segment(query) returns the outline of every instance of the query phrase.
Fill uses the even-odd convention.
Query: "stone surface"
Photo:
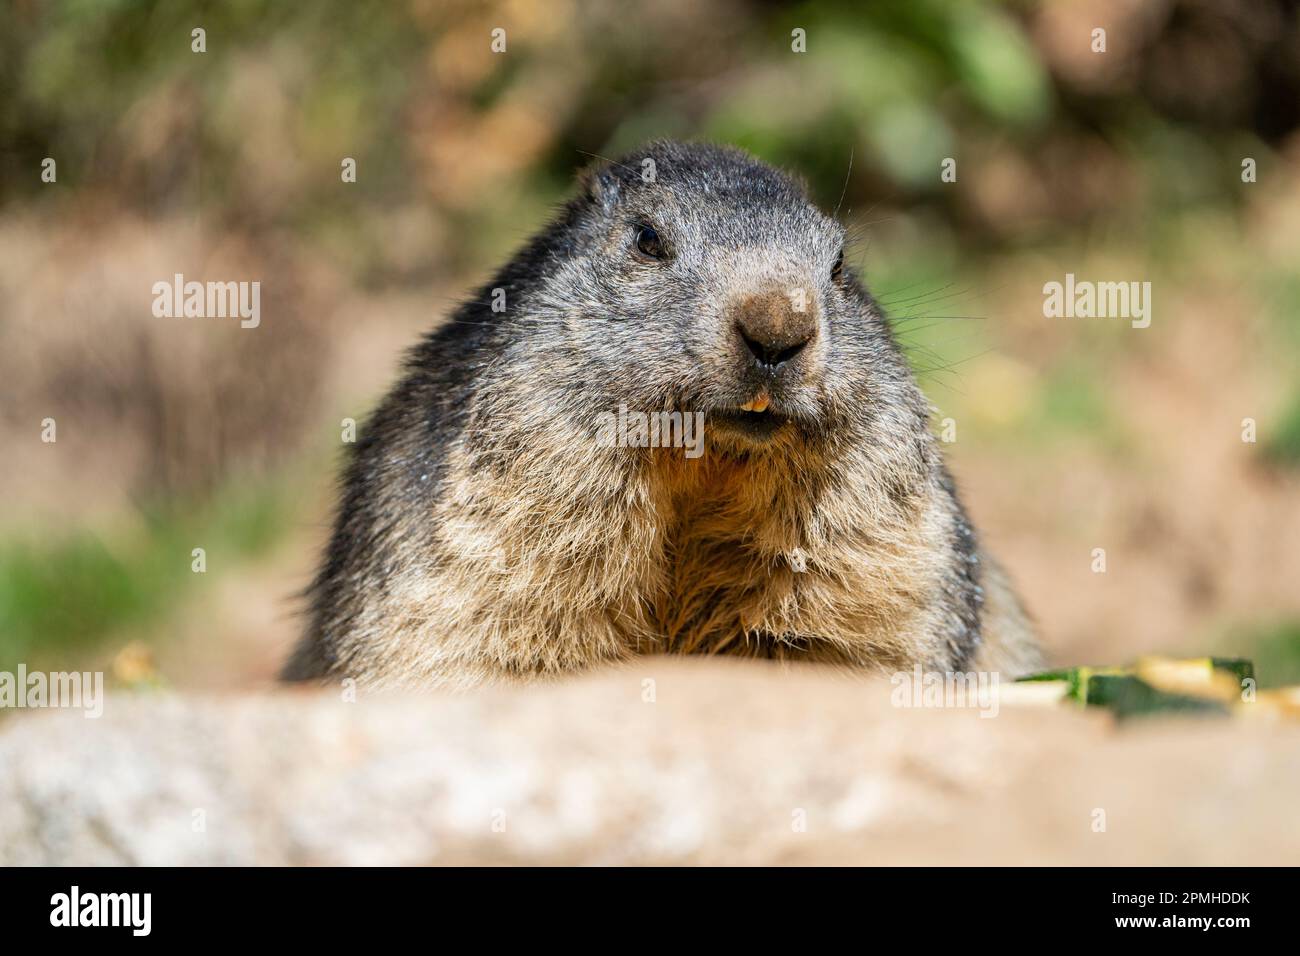
[[[1161,720],[1115,726],[1105,714],[1004,706],[992,720],[969,711],[894,708],[888,684],[750,663],[657,660],[543,687],[495,689],[465,696],[365,697],[348,704],[337,691],[202,697],[111,695],[98,721],[74,712],[12,713],[0,720],[0,864],[437,864],[441,863],[1222,864],[1299,864],[1300,727],[1259,721]],[[1093,832],[1098,810],[1105,813],[1105,832]]]

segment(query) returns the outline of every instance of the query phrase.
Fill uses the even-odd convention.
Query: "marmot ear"
[[[587,168],[581,175],[580,182],[587,198],[605,213],[610,213],[616,204],[620,193],[620,182],[612,167],[608,165]]]

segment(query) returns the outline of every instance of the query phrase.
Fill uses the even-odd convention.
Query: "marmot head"
[[[811,203],[801,182],[735,148],[659,142],[583,173],[580,193],[499,277],[521,297],[523,321],[513,347],[535,383],[547,379],[561,387],[568,411],[597,413],[618,410],[704,412],[708,446],[750,453],[833,433],[840,426],[865,423],[867,406],[911,382],[882,317],[845,263],[845,229]]]

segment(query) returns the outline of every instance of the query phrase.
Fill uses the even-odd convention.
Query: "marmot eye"
[[[844,255],[842,247],[831,271],[831,277],[832,281],[838,282],[842,276]]]
[[[666,259],[666,251],[663,243],[655,229],[648,225],[643,224],[637,227],[636,238],[636,247],[641,254],[654,259]]]

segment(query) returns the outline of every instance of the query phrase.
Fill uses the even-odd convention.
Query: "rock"
[[[0,721],[0,864],[924,864],[1296,864],[1300,854],[1292,801],[1300,789],[1300,727],[1191,717],[1138,721],[1118,727],[1105,714],[1005,706],[990,720],[973,711],[894,708],[888,683],[754,663],[656,659],[547,686],[493,689],[467,695],[364,696],[350,704],[336,690],[219,697],[111,694],[98,721],[71,711],[14,713]]]

